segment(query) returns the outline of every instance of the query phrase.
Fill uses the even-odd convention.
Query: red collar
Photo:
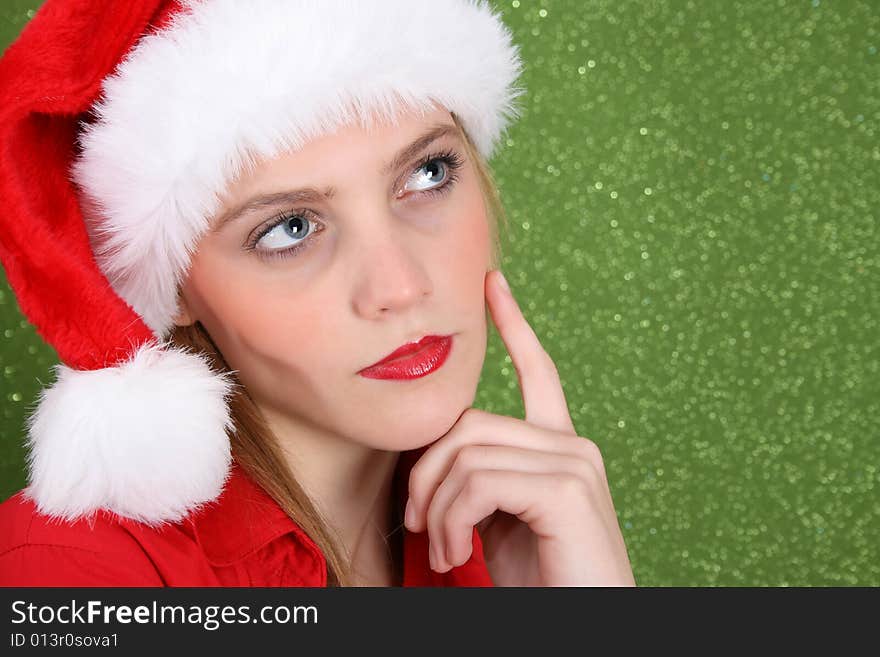
[[[270,542],[291,533],[316,557],[310,568],[317,564],[320,572],[313,577],[305,577],[304,581],[319,581],[326,585],[326,562],[319,548],[312,540],[256,482],[250,478],[239,464],[233,461],[228,480],[220,496],[190,518],[196,537],[210,563],[217,566],[228,566],[247,557]],[[401,527],[404,534],[404,586],[492,586],[486,573],[478,534],[474,529],[474,555],[470,561],[443,574],[439,574],[430,569],[428,555],[428,532],[412,533]],[[402,510],[408,495],[408,481],[411,468],[428,447],[401,452],[394,475],[393,492]]]

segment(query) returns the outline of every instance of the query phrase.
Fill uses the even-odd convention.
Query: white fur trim
[[[225,399],[233,384],[226,374],[215,374],[199,354],[162,345],[143,345],[126,362],[111,368],[80,371],[56,364],[57,381],[41,391],[35,412],[29,418],[28,448],[29,484],[24,495],[36,502],[39,512],[69,520],[89,515],[100,508],[152,525],[175,522],[220,494],[231,464],[231,449],[227,431],[233,428]]]
[[[457,114],[482,155],[488,160],[502,132],[521,111],[513,101],[526,90],[513,84],[523,68],[509,30],[485,0],[187,0],[187,10],[174,16],[165,30],[142,38],[104,83],[102,98],[94,107],[97,122],[84,126],[80,141],[83,150],[71,173],[86,195],[87,224],[97,262],[118,294],[126,300],[160,339],[168,337],[177,308],[177,292],[197,244],[219,207],[217,195],[249,165],[302,147],[307,141],[357,121],[368,128],[376,117],[394,123],[400,110],[430,111],[436,103]]]

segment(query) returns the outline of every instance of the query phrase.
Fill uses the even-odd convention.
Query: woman
[[[22,161],[0,179],[9,207],[4,219],[3,261],[21,307],[65,362],[29,420],[29,487],[0,506],[0,582],[19,585],[316,586],[334,585],[483,586],[634,585],[598,448],[574,431],[556,370],[497,271],[497,219],[504,216],[485,163],[516,108],[520,63],[506,27],[484,2],[376,3],[204,0],[114,4],[92,0],[48,0],[0,62],[6,147]],[[517,368],[526,409],[525,421],[471,409],[485,355],[487,308]]]

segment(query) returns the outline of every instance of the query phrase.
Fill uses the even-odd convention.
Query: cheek
[[[459,210],[460,229],[448,233],[448,241],[443,248],[437,251],[443,253],[443,259],[437,266],[443,268],[443,276],[451,285],[453,303],[467,305],[462,310],[479,311],[484,301],[484,285],[485,275],[491,265],[491,237],[488,219],[482,199],[475,189]]]
[[[253,397],[275,408],[306,417],[332,417],[336,378],[327,374],[350,369],[350,362],[345,362],[346,352],[333,346],[346,342],[343,336],[337,334],[341,322],[334,322],[320,301],[322,293],[277,282],[267,282],[264,277],[242,273],[233,280],[223,281],[211,291],[213,327],[206,325],[230,368],[238,371],[238,376]]]
[[[309,369],[312,360],[326,360],[328,356],[326,345],[334,339],[335,323],[331,322],[322,299],[326,299],[326,291],[292,281],[289,274],[266,278],[265,268],[236,265],[236,276],[229,276],[229,260],[207,254],[195,259],[191,272],[190,286],[194,293],[197,314],[233,369],[245,369],[254,356],[269,360],[275,360]]]

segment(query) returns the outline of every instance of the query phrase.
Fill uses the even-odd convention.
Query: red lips
[[[405,344],[378,362],[360,371],[359,374],[368,378],[389,379],[409,379],[421,377],[439,368],[445,361],[448,356],[452,346],[452,336],[429,335],[416,342]]]

